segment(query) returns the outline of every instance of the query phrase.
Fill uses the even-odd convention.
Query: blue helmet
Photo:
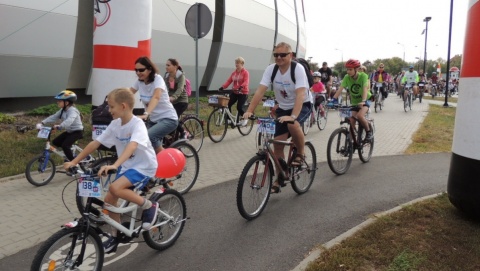
[[[55,99],[60,100],[68,101],[73,103],[74,102],[77,100],[77,95],[72,91],[68,90],[64,90],[62,91],[54,97]]]

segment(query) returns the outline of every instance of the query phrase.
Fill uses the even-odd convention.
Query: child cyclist
[[[343,89],[346,88],[348,89],[351,99],[351,105],[356,107],[352,107],[352,117],[357,118],[366,131],[366,140],[371,140],[373,137],[372,130],[371,132],[367,120],[365,119],[365,115],[369,108],[370,104],[369,100],[372,95],[369,90],[369,81],[367,73],[356,71],[361,65],[359,61],[354,59],[350,59],[344,64],[347,70],[347,74],[344,78],[339,88],[335,94],[333,98],[333,104],[338,102],[337,98],[341,95]],[[355,124],[353,119],[351,117],[351,125]]]
[[[74,105],[74,103],[77,99],[77,95],[73,92],[68,90],[64,90],[54,97],[56,99],[57,105],[61,109],[54,114],[46,118],[39,124],[37,124],[37,128],[41,128],[44,124],[53,123],[60,119],[63,120],[59,125],[54,125],[53,128],[57,130],[66,130],[64,132],[55,138],[52,142],[54,146],[61,147],[67,159],[71,162],[74,158],[71,149],[72,145],[78,140],[83,138],[83,126],[79,110]]]
[[[320,109],[321,111],[321,116],[324,116],[324,108],[322,107],[319,108],[320,102],[321,104],[324,100],[325,102],[327,92],[325,87],[323,83],[321,81],[321,73],[319,72],[314,72],[313,74],[314,84],[312,85],[311,90],[315,98],[314,104],[316,109]]]
[[[149,230],[155,222],[157,217],[158,205],[142,197],[129,188],[133,186],[141,188],[147,183],[150,178],[154,176],[158,165],[155,152],[149,139],[148,132],[143,120],[133,115],[133,110],[135,101],[133,92],[126,88],[118,88],[109,93],[107,97],[110,112],[113,118],[113,120],[104,132],[93,141],[89,143],[81,153],[72,161],[64,164],[64,168],[67,169],[77,164],[85,157],[97,149],[102,144],[109,148],[115,145],[118,155],[116,162],[111,165],[102,166],[98,173],[99,175],[106,174],[107,171],[113,169],[119,169],[116,179],[110,186],[108,192],[105,197],[105,203],[116,206],[119,198],[132,202],[142,207],[143,211],[142,218],[143,223],[142,226],[144,230]],[[105,249],[105,253],[115,252],[119,243],[116,229],[112,229],[112,234],[108,240],[103,243]],[[120,223],[120,215],[115,213],[109,212],[110,217]]]

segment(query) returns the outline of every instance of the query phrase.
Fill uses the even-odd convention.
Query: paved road
[[[411,170],[405,163],[414,160],[399,155],[384,159],[380,156],[401,154],[411,141],[411,137],[428,110],[428,103],[415,103],[412,111],[404,113],[399,98],[392,96],[387,99],[385,111],[376,114],[372,113],[377,127],[374,157],[371,163],[362,166],[357,159],[346,176],[335,177],[324,163],[326,142],[330,133],[338,127],[339,117],[331,113],[326,131],[319,131],[314,126],[307,137],[315,144],[321,168],[311,192],[298,198],[290,189],[272,198],[264,214],[254,222],[247,223],[238,215],[234,200],[235,182],[245,163],[254,153],[254,134],[243,137],[235,130],[229,130],[223,142],[215,144],[206,139],[205,144],[200,153],[201,169],[199,179],[192,192],[185,196],[191,218],[178,244],[160,255],[170,255],[167,259],[179,259],[181,254],[172,254],[177,246],[186,249],[178,265],[191,255],[204,255],[203,263],[189,263],[189,267],[196,266],[198,270],[215,270],[232,263],[224,257],[249,262],[258,267],[280,266],[283,271],[296,265],[315,244],[322,243],[364,220],[367,215],[427,194],[443,191],[443,186],[427,187],[423,190],[424,176],[418,180],[421,169]],[[59,225],[77,216],[73,198],[73,185],[67,186],[65,203],[73,212],[66,212],[59,195],[69,178],[58,176],[46,187],[34,188],[23,178],[10,181],[0,181],[0,197],[2,204],[0,230],[0,259],[40,243],[59,229]],[[381,191],[380,195],[387,195],[390,189],[401,194],[393,198],[381,197],[380,203],[368,203],[374,189],[363,189],[370,186],[351,186],[365,183],[352,178],[369,172],[364,181],[373,181],[372,186]],[[293,244],[284,247],[275,245],[278,251],[262,250],[256,247],[262,236],[270,236],[261,243],[276,244],[281,240],[289,240]],[[31,249],[0,261],[0,268],[13,259],[23,258],[27,264],[32,260]],[[394,180],[403,188],[413,191],[403,191],[386,184],[386,180]],[[215,255],[227,250],[223,243],[234,249],[234,253],[217,258]],[[439,163],[439,173],[448,168],[447,155],[441,155],[445,161]],[[295,249],[296,257],[286,256],[297,243],[303,246],[301,250]],[[314,206],[321,202],[309,216],[304,215],[305,206]],[[333,212],[317,211],[332,205],[337,211]],[[435,180],[446,184],[446,172]],[[307,220],[316,216],[320,217],[323,224]],[[308,238],[301,237],[299,243],[295,232],[305,233]],[[337,220],[336,217],[345,219],[351,217],[352,221]],[[402,178],[410,178],[410,182],[401,182]],[[241,249],[258,253],[241,253]],[[400,169],[412,174],[398,173]],[[291,217],[285,214],[295,210]],[[212,250],[204,249],[206,243]],[[207,256],[201,251],[211,251]],[[420,159],[427,162],[434,158]],[[283,229],[273,232],[277,227]],[[267,255],[258,256],[262,252]],[[140,251],[146,247],[140,246]]]

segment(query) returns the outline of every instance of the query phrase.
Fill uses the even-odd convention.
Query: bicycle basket
[[[208,102],[209,106],[220,107],[226,107],[228,106],[229,98],[224,96],[213,95],[208,97]]]

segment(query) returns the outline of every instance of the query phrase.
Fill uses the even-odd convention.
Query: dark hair
[[[167,61],[171,62],[171,64],[178,67],[178,71],[179,70],[183,72],[183,70],[179,63],[176,59],[172,58],[169,58]]]
[[[155,64],[151,61],[149,57],[145,56],[141,56],[143,57],[139,57],[135,62],[136,65],[138,63],[146,67],[147,69],[151,71],[148,78],[149,80],[149,82],[153,82],[155,78],[155,76],[159,71]]]

